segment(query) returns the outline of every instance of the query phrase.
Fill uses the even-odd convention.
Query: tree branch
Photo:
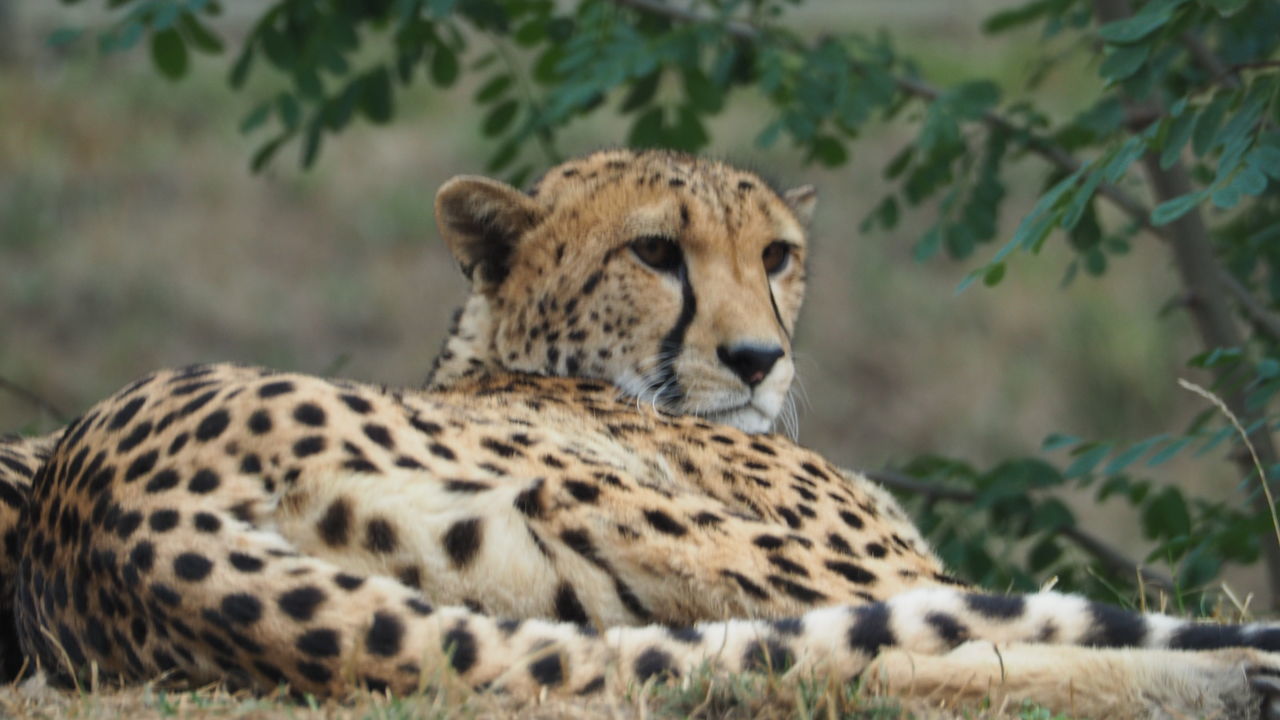
[[[57,406],[40,395],[5,378],[0,375],[0,388],[5,390],[47,413],[56,421],[64,424],[68,422],[68,415],[61,411]]]
[[[1158,571],[1146,568],[1129,559],[1119,550],[1077,526],[1062,526],[1056,530],[1058,535],[1072,542],[1079,548],[1096,559],[1111,572],[1119,576],[1140,578],[1144,586],[1167,592],[1175,592],[1175,582],[1168,576]],[[925,497],[930,500],[943,500],[969,504],[977,499],[976,493],[962,489],[940,486],[889,470],[857,471],[887,488]]]

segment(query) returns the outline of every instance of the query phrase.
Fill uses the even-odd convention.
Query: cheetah
[[[1280,717],[1280,628],[1266,625],[1206,625],[1157,614],[1140,614],[1054,592],[1007,596],[978,591],[951,577],[894,499],[875,484],[768,430],[784,408],[793,375],[791,338],[804,294],[807,224],[817,197],[810,187],[779,193],[755,174],[681,153],[603,151],[553,168],[527,193],[480,176],[451,179],[435,198],[439,231],[473,285],[423,389],[398,389],[223,363],[155,372],[118,391],[51,437],[0,444],[0,534],[5,540],[6,669],[18,653],[64,683],[92,672],[124,682],[211,682],[340,697],[357,687],[410,694],[446,671],[469,685],[535,699],[544,693],[589,696],[647,682],[677,682],[695,672],[765,671],[791,678],[818,676],[899,694],[949,698],[1024,697],[1070,713],[1115,717]]]

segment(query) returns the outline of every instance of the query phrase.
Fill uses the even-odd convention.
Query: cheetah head
[[[718,162],[670,152],[604,151],[552,168],[529,194],[488,178],[465,176],[449,180],[436,195],[436,215],[443,237],[472,283],[472,295],[443,356],[458,356],[463,376],[490,367],[531,373],[607,380],[638,401],[680,414],[693,414],[753,432],[768,432],[785,405],[794,373],[791,338],[805,289],[806,226],[817,198],[811,186],[778,193],[755,175]],[[433,383],[447,376],[438,365]]]

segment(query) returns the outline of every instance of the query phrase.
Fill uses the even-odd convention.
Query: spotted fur
[[[199,366],[150,374],[90,409],[57,437],[0,445],[0,503],[16,634],[27,658],[63,680],[90,672],[127,681],[171,678],[338,696],[359,685],[407,694],[451,672],[468,684],[533,697],[543,692],[590,695],[652,680],[674,681],[705,665],[717,671],[772,671],[792,678],[814,673],[894,691],[1029,697],[1062,709],[1144,718],[1169,707],[1189,713],[1257,717],[1272,696],[1280,629],[1264,625],[1201,625],[1166,616],[1137,614],[1060,593],[1008,596],[976,592],[951,577],[892,498],[872,483],[777,435],[751,433],[774,421],[782,405],[766,398],[791,382],[789,335],[803,294],[803,218],[813,201],[811,191],[779,195],[753,175],[683,155],[601,153],[553,170],[530,197],[491,181],[465,177],[444,186],[437,202],[442,231],[475,286],[425,390],[392,389],[232,365]],[[761,267],[777,241],[787,242],[792,265]],[[650,242],[654,236],[677,245],[680,264]]]

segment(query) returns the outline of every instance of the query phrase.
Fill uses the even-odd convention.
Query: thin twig
[[[1171,592],[1175,589],[1174,581],[1168,576],[1140,565],[1130,559],[1117,549],[1079,527],[1067,525],[1059,527],[1056,532],[1099,561],[1116,575],[1138,578],[1141,583],[1159,590]],[[892,470],[876,470],[872,471],[860,471],[863,475],[888,488],[925,497],[930,500],[943,500],[965,503],[974,502],[977,498],[976,493],[962,489],[941,486],[925,482]]]
[[[1219,281],[1221,285],[1239,304],[1243,312],[1254,324],[1256,328],[1271,336],[1275,340],[1280,340],[1280,317],[1270,311],[1231,273],[1223,269],[1220,274]]]
[[[0,388],[5,390],[47,413],[55,420],[60,423],[67,423],[69,416],[63,412],[54,404],[40,395],[5,378],[0,375]]]

